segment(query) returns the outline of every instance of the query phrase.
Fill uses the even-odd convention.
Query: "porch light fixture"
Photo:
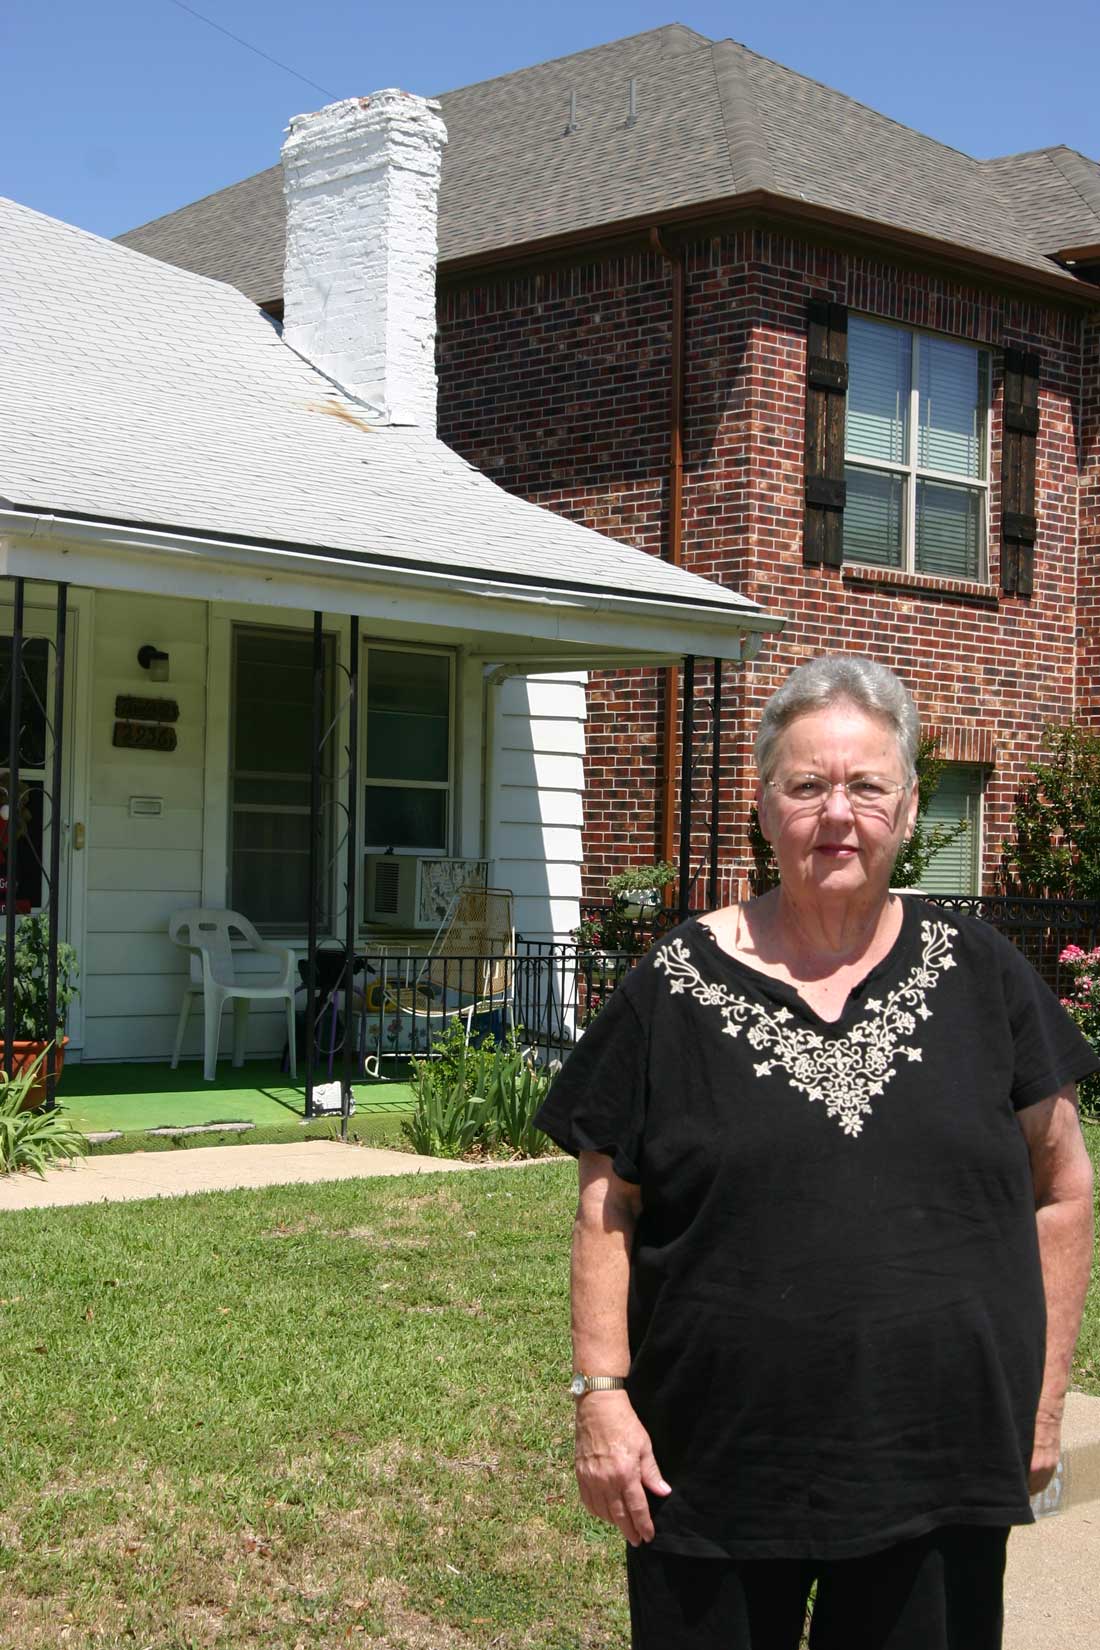
[[[149,672],[150,680],[158,682],[165,682],[169,680],[170,657],[168,653],[157,648],[151,644],[145,644],[138,651],[137,660],[140,667]]]

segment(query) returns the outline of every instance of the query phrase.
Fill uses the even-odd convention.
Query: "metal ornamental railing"
[[[490,1033],[500,1040],[513,1025],[542,1061],[564,1060],[588,1025],[658,937],[679,919],[677,911],[661,910],[645,921],[627,922],[614,908],[588,905],[582,912],[606,939],[589,944],[517,939],[513,953],[489,959],[482,955],[446,959],[441,978],[437,961],[431,982],[422,977],[425,958],[364,950],[355,956],[352,1034],[357,1046],[357,1065],[386,1075],[387,1063],[430,1054],[455,1017],[475,1041]],[[1019,947],[1057,994],[1068,988],[1068,975],[1058,959],[1069,944],[1088,951],[1100,944],[1100,902],[1005,896],[927,895],[928,903],[986,920]],[[344,1016],[345,969],[343,948],[318,949],[319,998],[314,1033],[319,1076],[338,1071],[347,1032]],[[490,998],[475,999],[462,987],[491,960],[499,986]]]

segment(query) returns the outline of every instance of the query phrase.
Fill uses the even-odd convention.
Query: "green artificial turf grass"
[[[57,1096],[72,1126],[87,1134],[119,1130],[126,1135],[160,1127],[192,1127],[227,1122],[251,1122],[264,1127],[294,1126],[304,1116],[304,1080],[293,1083],[274,1061],[254,1061],[235,1071],[226,1060],[219,1063],[217,1078],[207,1085],[201,1077],[201,1065],[191,1062],[173,1071],[168,1066],[150,1063],[111,1063],[68,1066],[63,1073]],[[362,1082],[354,1086],[358,1112],[407,1113],[413,1106],[412,1089],[404,1083]]]
[[[569,1235],[576,1194],[575,1167],[563,1165],[224,1193],[175,1200],[17,1213],[0,1218],[7,1444],[0,1461],[0,1563],[5,1649],[139,1645],[158,1650],[261,1645],[270,1650],[342,1645],[607,1650],[627,1642],[620,1537],[583,1514],[572,1486],[567,1289]]]

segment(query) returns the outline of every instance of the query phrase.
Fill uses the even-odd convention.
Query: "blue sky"
[[[325,89],[317,90],[230,40],[168,0],[3,0],[0,21],[0,193],[104,235],[113,235],[275,163],[287,117],[330,100],[394,84],[422,94],[436,93],[677,20],[709,36],[735,39],[961,149],[984,157],[1062,142],[1100,159],[1100,4],[1083,0],[970,0],[840,4],[791,0],[773,9],[685,0],[562,0],[541,8],[500,0],[414,0],[386,6],[367,0],[186,0],[197,10]]]

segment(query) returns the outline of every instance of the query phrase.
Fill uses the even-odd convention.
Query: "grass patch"
[[[571,1163],[511,1171],[269,1188],[160,1201],[9,1213],[0,1218],[0,1318],[5,1342],[5,1449],[0,1460],[0,1562],[5,1650],[142,1646],[146,1650],[328,1650],[348,1644],[380,1650],[611,1650],[628,1642],[619,1536],[585,1516],[573,1491],[570,1407],[562,1382],[569,1363],[567,1246],[577,1184]],[[1075,1385],[1100,1395],[1100,1268],[1095,1272],[1075,1370]],[[1100,1172],[1100,1126],[1085,1131]]]
[[[1094,1247],[1091,1281],[1083,1324],[1076,1351],[1072,1383],[1077,1389],[1100,1397],[1100,1249]],[[1097,1218],[1100,1225],[1100,1123],[1084,1123],[1084,1132],[1094,1169]]]
[[[307,1123],[261,1124],[246,1130],[234,1129],[219,1130],[212,1124],[201,1132],[155,1135],[145,1132],[125,1132],[112,1139],[94,1143],[89,1148],[89,1156],[175,1150],[201,1147],[270,1144],[298,1144],[305,1140],[340,1138],[340,1117],[324,1116]],[[348,1140],[362,1144],[409,1150],[401,1132],[402,1111],[374,1114],[358,1112],[349,1119]]]
[[[619,1537],[584,1516],[572,1488],[566,1250],[575,1199],[575,1169],[565,1163],[518,1171],[274,1188],[145,1203],[12,1213],[0,1219],[7,1447],[0,1463],[0,1580],[5,1600],[4,1650],[135,1645],[161,1650],[260,1645],[273,1650],[353,1644],[411,1650],[488,1645],[546,1650],[608,1650],[627,1641]]]

